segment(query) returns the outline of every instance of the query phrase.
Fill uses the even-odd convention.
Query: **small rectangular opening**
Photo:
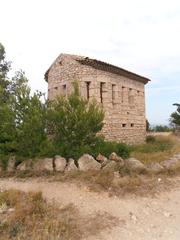
[[[131,127],[134,127],[134,123],[131,123]]]
[[[90,97],[90,82],[86,82],[86,87],[87,97],[88,101]]]
[[[103,103],[103,94],[105,83],[104,82],[100,82],[100,102]]]
[[[58,90],[58,87],[54,87],[55,90]]]
[[[134,103],[134,99],[133,92],[132,88],[129,88],[128,99],[129,104],[133,104]]]
[[[125,87],[123,86],[122,85],[122,91],[121,100],[122,104],[124,100],[124,91]]]
[[[64,84],[63,86],[62,84],[63,96],[66,96],[66,84]]]
[[[115,89],[116,85],[114,84],[112,84],[112,103],[114,103],[115,99]]]
[[[123,124],[122,125],[123,128],[127,126],[126,125],[125,123]]]

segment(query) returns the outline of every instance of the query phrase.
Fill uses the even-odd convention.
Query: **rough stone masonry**
[[[48,98],[51,100],[60,94],[66,96],[72,91],[72,82],[78,81],[80,89],[81,95],[89,100],[95,98],[103,106],[105,113],[104,126],[102,130],[102,135],[108,140],[113,140],[130,144],[138,144],[144,142],[146,134],[145,102],[145,92],[144,87],[147,82],[148,84],[149,79],[110,64],[90,58],[67,54],[60,54],[50,67],[45,74],[45,79],[48,83]]]

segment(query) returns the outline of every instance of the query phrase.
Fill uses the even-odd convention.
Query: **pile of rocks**
[[[137,159],[133,158],[123,159],[114,152],[107,158],[100,153],[95,159],[92,155],[86,154],[82,155],[76,162],[72,159],[67,160],[60,156],[56,156],[53,158],[45,158],[34,160],[30,159],[22,162],[16,167],[15,165],[16,159],[13,157],[10,158],[8,163],[7,170],[8,172],[12,172],[16,170],[19,171],[32,171],[36,172],[47,171],[54,172],[52,171],[61,172],[83,171],[98,170],[107,171],[111,171],[115,172],[124,169],[128,172],[132,172],[138,174],[150,172],[154,173],[158,173],[162,172],[166,170],[174,170],[180,167],[180,154],[177,154],[168,160],[163,161],[159,163],[153,163],[145,165]]]

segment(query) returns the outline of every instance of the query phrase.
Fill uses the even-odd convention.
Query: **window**
[[[134,103],[134,99],[133,92],[132,88],[129,88],[129,93],[128,98],[129,104],[133,104]]]
[[[90,82],[86,82],[86,86],[87,98],[89,101],[90,93]]]
[[[126,128],[126,124],[122,124],[123,129],[125,126]]]
[[[122,86],[122,91],[121,100],[122,104],[124,100],[124,92],[125,88],[126,87]]]
[[[66,96],[66,84],[65,84],[63,85],[62,86],[63,96]]]
[[[131,123],[131,127],[134,127],[134,123]]]
[[[105,83],[104,82],[100,82],[100,102],[103,103],[103,93],[105,85]]]
[[[112,84],[112,103],[114,103],[115,99],[115,89],[116,85],[114,84]]]

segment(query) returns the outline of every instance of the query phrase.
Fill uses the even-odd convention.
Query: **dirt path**
[[[111,229],[108,228],[103,230],[100,234],[95,237],[90,236],[85,240],[160,240],[180,240],[180,187],[176,186],[171,192],[166,192],[160,193],[158,197],[154,198],[150,197],[131,196],[119,198],[115,197],[110,197],[105,193],[99,193],[89,192],[87,187],[78,186],[72,183],[50,182],[40,179],[31,179],[24,181],[10,178],[12,179],[0,179],[0,188],[6,189],[13,188],[25,191],[41,191],[46,199],[50,201],[54,200],[56,202],[62,205],[72,203],[77,207],[83,216],[90,216],[99,213],[101,214],[106,213],[120,220],[118,224]]]

